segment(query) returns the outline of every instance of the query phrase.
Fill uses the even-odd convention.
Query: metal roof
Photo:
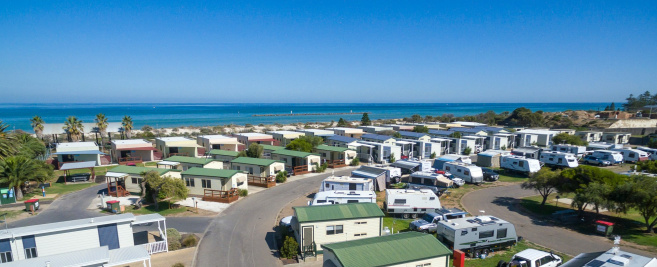
[[[361,166],[360,168],[354,171],[352,171],[352,173],[356,172],[356,171],[360,173],[366,173],[370,175],[378,176],[386,172],[388,170],[386,169],[379,168],[366,166]]]
[[[368,238],[322,245],[321,247],[332,252],[343,267],[358,267],[399,265],[405,263],[441,257],[449,256],[453,253],[446,246],[436,239],[433,235],[416,232],[408,232],[404,233]]]
[[[68,170],[77,169],[88,168],[92,168],[96,166],[96,161],[83,161],[85,162],[80,162],[64,163],[60,168],[60,170]]]
[[[231,163],[245,164],[263,166],[269,166],[277,162],[281,162],[282,161],[278,161],[269,159],[254,158],[246,157],[239,157],[231,161]]]
[[[313,153],[304,152],[300,151],[296,151],[284,149],[280,149],[272,152],[272,154],[283,155],[297,157],[307,157],[313,155],[319,156],[319,154]]]
[[[383,217],[384,214],[376,203],[352,203],[348,204],[340,204],[316,206],[307,206],[293,207],[297,219],[299,223],[321,221],[342,220],[362,218]]]
[[[143,145],[152,145],[151,142],[149,142],[143,139],[130,139],[126,140],[112,140],[113,145],[114,144],[121,145],[138,145],[136,144]]]
[[[216,169],[202,168],[195,167],[182,172],[182,176],[183,175],[206,176],[207,177],[229,178],[240,172],[241,171],[233,170]]]
[[[479,129],[487,132],[498,133],[503,131],[507,131],[503,128],[499,127],[481,126],[478,126],[480,127],[474,127],[474,129]]]
[[[395,139],[391,136],[386,135],[372,134],[366,134],[362,136],[362,138],[373,139],[382,141],[386,141],[390,139]]]
[[[129,174],[123,173],[110,172],[112,171],[105,173],[105,177],[118,178],[126,177]]]
[[[480,128],[475,128],[457,127],[453,127],[448,130],[453,131],[459,132],[472,133],[477,133],[486,130],[478,129]]]
[[[183,137],[177,136],[179,137],[159,137],[155,139],[165,142],[173,142],[188,141],[197,142],[194,140],[189,138]]]
[[[644,267],[652,267],[657,266],[657,258],[651,257],[647,257],[632,253],[620,250],[614,252],[614,248],[610,249],[610,250],[603,252],[581,254],[571,260],[562,266],[573,267],[615,267],[619,266]],[[623,261],[627,263],[623,265],[617,263],[623,262]]]
[[[127,247],[115,249],[109,251],[109,263],[103,266],[122,266],[131,263],[148,260],[150,259],[150,255],[144,246],[130,246],[132,247]]]
[[[344,152],[351,149],[344,147],[340,147],[324,145],[319,145],[315,148],[318,150],[330,151],[339,152]]]
[[[135,221],[131,224],[135,225],[147,223],[162,221],[166,220],[164,219],[166,218],[161,215],[156,213],[154,214],[143,215],[137,216],[135,217]]]
[[[94,227],[100,225],[125,222],[131,222],[135,220],[135,216],[130,213],[123,214],[104,216],[82,219],[35,225],[8,229],[8,230],[0,232],[0,238],[8,238],[14,236],[21,236],[32,235],[62,231],[88,227]]]
[[[429,130],[429,134],[436,135],[444,136],[448,136],[455,132],[454,131],[446,130]]]
[[[200,158],[185,156],[172,156],[163,160],[167,161],[184,163],[197,164],[204,165],[216,160],[209,158]]]
[[[398,160],[391,164],[390,165],[390,166],[402,168],[407,169],[412,169],[420,165],[421,163],[417,161],[410,161],[402,160]]]
[[[342,142],[349,143],[358,141],[359,139],[354,138],[350,137],[342,136],[338,135],[335,135],[327,137],[327,140]]]
[[[285,147],[280,146],[268,145],[264,144],[260,144],[260,146],[262,146],[264,150],[269,150],[274,151],[282,149],[285,149]]]
[[[180,162],[165,161],[161,161],[156,163],[158,165],[175,166],[181,165],[180,164]]]
[[[93,154],[100,155],[104,155],[106,154],[98,150],[86,150],[84,151],[70,151],[58,152],[51,154],[54,155],[73,155],[71,154],[78,155],[95,155]]]
[[[108,266],[103,264],[110,262],[110,252],[107,246],[103,246],[101,247],[93,248],[46,256],[39,256],[35,258],[19,260],[12,262],[2,263],[2,267],[9,266],[14,267],[23,266],[27,267],[40,266],[45,266],[45,262],[49,262],[51,267],[66,267],[89,266]]]
[[[406,131],[399,131],[399,135],[400,134],[403,136],[418,138],[424,137],[430,135],[426,133],[421,133]]]
[[[131,166],[121,165],[116,167],[109,170],[111,172],[117,173],[136,174],[140,174],[144,172],[148,172],[153,171],[158,172],[159,175],[163,175],[172,170],[168,169],[154,168],[145,167]]]
[[[214,149],[210,151],[209,154],[214,155],[218,155],[231,156],[238,157],[236,156],[240,153],[236,151],[231,151],[216,149]]]

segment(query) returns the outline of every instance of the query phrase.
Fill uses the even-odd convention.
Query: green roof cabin
[[[111,169],[105,174],[109,195],[114,196],[120,196],[120,197],[129,195],[130,193],[138,195],[141,191],[140,185],[143,179],[141,174],[146,172],[155,171],[161,176],[167,176],[175,178],[180,178],[180,170],[170,169],[154,168],[122,165],[120,165]]]
[[[353,159],[357,157],[357,152],[352,149],[344,147],[331,146],[325,145],[320,145],[315,148],[315,152],[319,154],[322,163],[327,162],[330,168],[343,167],[349,165]]]
[[[223,162],[212,158],[200,158],[184,156],[174,156],[167,158],[162,161],[157,163],[157,168],[166,168],[182,170],[184,171],[196,167],[200,168],[219,169],[223,169]]]
[[[182,172],[181,176],[189,190],[191,195],[206,195],[206,193],[213,190],[216,191],[229,191],[234,188],[248,190],[247,179],[247,175],[242,172],[233,170],[213,169],[194,167]]]
[[[320,155],[318,154],[298,151],[289,150],[285,149],[279,149],[271,153],[271,159],[284,162],[286,170],[294,175],[305,174],[314,171],[316,167],[316,164],[320,164]]]
[[[231,161],[238,157],[239,152],[235,151],[230,151],[217,149],[213,149],[209,151],[209,155],[214,159],[222,162],[224,166],[228,166],[230,162]]]

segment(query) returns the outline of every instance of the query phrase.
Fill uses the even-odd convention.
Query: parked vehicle
[[[354,191],[374,191],[373,179],[365,178],[360,178],[345,176],[329,176],[321,182],[319,192],[326,191],[345,190]]]
[[[279,226],[287,228],[288,232],[290,233],[294,232],[293,231],[291,223],[293,216],[288,216],[283,218],[282,218],[279,223]]]
[[[447,221],[439,221],[437,224],[437,238],[452,250],[460,250],[466,253],[470,257],[476,258],[483,254],[487,254],[494,250],[496,251],[500,249],[515,245],[519,241],[514,225],[508,222],[498,218],[490,216],[479,216],[475,217],[469,217],[454,219]]]
[[[400,216],[404,218],[410,218],[408,217],[416,218],[428,212],[439,212],[442,208],[439,199],[433,191],[425,189],[418,190],[406,189],[386,189],[386,198],[384,204],[384,211],[388,214],[394,216]]]
[[[628,148],[624,149],[615,149],[612,151],[617,151],[621,153],[625,162],[635,163],[639,161],[643,161],[651,159],[650,158],[648,153],[637,149],[633,149]]]
[[[440,174],[446,177],[452,181],[453,183],[453,187],[456,188],[460,187],[464,185],[465,185],[465,181],[463,179],[456,177],[452,174],[449,172],[438,170],[439,171],[435,171],[435,173]]]
[[[650,148],[646,147],[638,147],[635,149],[642,151],[643,151],[649,154],[650,161],[651,160],[657,160],[657,149]]]
[[[573,154],[554,151],[543,151],[540,156],[538,160],[550,166],[563,167],[574,168],[579,165],[576,156]]]
[[[443,170],[447,171],[459,178],[463,179],[466,183],[479,184],[483,183],[483,173],[481,167],[473,165],[460,162],[445,162],[443,165]]]
[[[619,164],[623,162],[623,156],[620,152],[616,151],[606,150],[595,150],[591,155],[600,159],[610,161],[612,165],[615,164]]]
[[[334,191],[324,191],[316,193],[313,200],[308,202],[308,205],[330,205],[335,204],[358,203],[376,203],[376,194],[372,191],[357,191],[339,190]]]
[[[579,146],[567,144],[560,144],[558,145],[553,145],[551,148],[552,151],[554,151],[566,153],[570,153],[580,157],[586,152],[586,147],[584,146]]]
[[[446,155],[441,156],[434,161],[433,166],[434,169],[441,170],[443,169],[443,164],[447,162],[461,162],[469,164],[473,163],[470,157],[465,155],[449,154],[448,154]]]
[[[501,168],[509,171],[522,173],[528,175],[532,173],[538,172],[541,168],[541,164],[539,160],[534,159],[530,159],[519,156],[511,155],[501,157]]]
[[[435,194],[440,195],[444,190],[442,189],[453,187],[454,182],[442,175],[430,172],[415,172],[409,176],[408,181],[408,188],[415,189],[428,189],[432,190]]]
[[[610,166],[611,164],[611,162],[607,160],[603,160],[598,158],[591,155],[586,155],[582,160],[582,162],[587,164],[601,166]]]
[[[482,170],[485,182],[486,181],[495,181],[499,180],[499,174],[493,170],[489,168],[482,168]]]
[[[442,209],[438,212],[431,212],[426,214],[420,219],[414,221],[409,224],[409,229],[415,231],[427,233],[436,233],[437,223],[440,221],[463,218],[468,214],[460,209],[452,208],[454,209]]]
[[[546,252],[534,249],[526,249],[514,255],[508,263],[500,261],[497,266],[500,267],[556,267],[562,265],[562,260],[559,256],[555,255],[551,252]]]

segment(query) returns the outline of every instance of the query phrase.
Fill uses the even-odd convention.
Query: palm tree
[[[99,133],[100,131],[101,137],[101,143],[104,143],[103,142],[103,136],[107,134],[106,132],[108,125],[107,119],[104,114],[101,113],[97,114],[95,119],[98,130]],[[103,146],[105,145],[101,144],[101,147],[105,147]]]
[[[15,139],[15,135],[9,134],[6,130],[9,126],[8,124],[4,124],[0,119],[0,160],[15,154],[17,150],[17,143]]]
[[[126,115],[126,116],[123,117],[122,122],[124,137],[130,138],[131,131],[133,128],[133,122],[131,117]]]
[[[42,138],[42,134],[44,127],[44,122],[42,118],[40,116],[36,115],[29,121],[31,121],[31,125],[35,133],[38,138]]]
[[[81,120],[74,116],[70,116],[66,119],[65,124],[66,125],[62,128],[67,132],[69,140],[69,141],[73,141],[74,138],[77,141],[84,130],[84,128]]]
[[[14,188],[17,200],[23,198],[23,191],[27,181],[35,181],[42,182],[47,180],[52,174],[52,169],[43,162],[22,156],[11,156],[0,162],[0,183],[7,184],[9,187]]]

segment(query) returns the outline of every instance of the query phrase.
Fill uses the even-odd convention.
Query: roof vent
[[[622,266],[628,266],[630,260],[626,258],[618,256],[615,256],[607,260],[607,262],[615,265]]]
[[[94,219],[92,217],[90,220],[90,223],[94,223]]]

